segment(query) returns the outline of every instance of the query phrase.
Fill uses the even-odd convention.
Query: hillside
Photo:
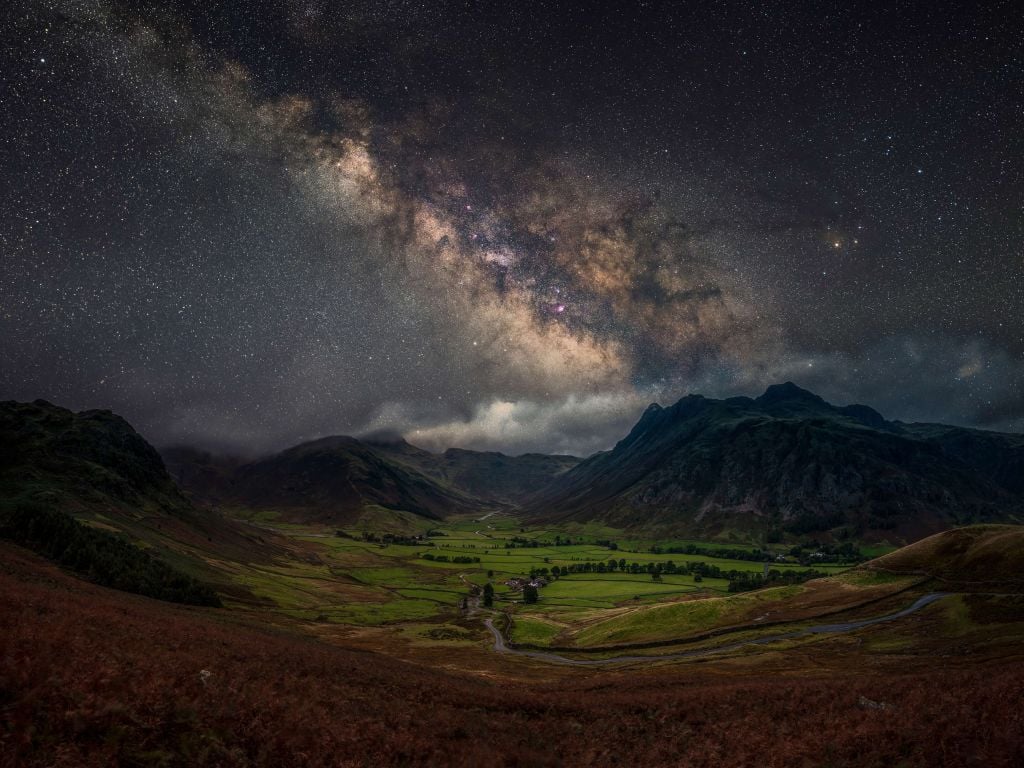
[[[0,512],[26,506],[53,509],[89,522],[95,527],[127,533],[134,538],[156,544],[171,543],[175,549],[211,550],[233,559],[257,560],[274,554],[274,546],[265,536],[257,542],[252,532],[207,509],[197,508],[172,479],[160,454],[123,418],[104,409],[76,412],[39,400],[32,403],[0,402]]]
[[[978,525],[946,531],[929,537],[863,565],[860,569],[899,574],[920,574],[933,578],[938,588],[956,588],[961,591],[1002,588],[1011,591],[1024,591],[1024,527],[1008,525]]]
[[[557,477],[578,464],[582,460],[573,456],[532,453],[515,456],[509,456],[499,452],[481,452],[450,447],[442,454],[434,454],[415,447],[400,438],[387,440],[378,438],[366,441],[376,450],[400,462],[407,463],[425,474],[438,479],[483,502],[517,505]]]
[[[370,505],[404,511],[429,519],[440,519],[449,514],[476,511],[483,507],[513,506],[579,462],[577,457],[533,454],[512,457],[499,453],[450,449],[441,455],[425,451],[398,437],[373,436],[361,439],[338,436],[305,443],[250,463],[185,447],[170,447],[161,451],[174,479],[195,498],[209,503],[285,510],[304,519],[339,522],[349,521]]]
[[[0,537],[15,541],[100,584],[169,600],[217,605],[218,601],[210,589],[193,578],[212,575],[201,552],[214,551],[233,557],[262,547],[264,557],[274,552],[274,545],[264,541],[256,548],[253,539],[228,520],[196,509],[184,496],[167,473],[160,455],[123,419],[107,411],[85,411],[78,413],[38,400],[32,403],[0,402]]]
[[[1019,519],[1023,505],[1019,468],[1024,460],[1024,440],[1020,436],[887,421],[873,409],[858,404],[839,408],[789,383],[770,387],[761,397],[717,400],[691,394],[667,409],[652,404],[629,434],[610,451],[593,456],[562,475],[528,501],[525,509],[532,519],[583,522],[595,519],[618,527],[664,529],[713,536],[738,531],[778,539],[787,535],[834,533],[864,539],[911,540],[958,524]]]
[[[999,621],[1006,622],[1005,633],[1019,633],[1024,625],[1024,604],[1019,596],[1024,585],[1024,526],[1002,525],[976,525],[944,531],[849,570],[789,586],[773,586],[739,594],[709,595],[658,604],[625,604],[604,613],[595,613],[576,623],[557,624],[546,645],[569,649],[600,649],[664,645],[713,635],[760,629],[774,624],[813,621],[832,623],[854,615],[861,618],[905,607],[912,599],[929,592],[981,593],[973,597],[1007,599],[971,602],[975,613],[983,616],[1001,606]]]
[[[449,484],[444,478],[423,473],[410,460],[397,460],[386,452],[354,438],[337,436],[304,443],[273,455],[247,463],[218,458],[188,449],[172,449],[165,452],[172,475],[199,500],[217,504],[275,510],[296,519],[337,524],[353,521],[365,510],[373,506],[406,512],[427,519],[438,520],[452,513],[469,512],[479,508],[479,501]]]
[[[30,403],[0,402],[0,505],[6,506],[27,500],[59,504],[65,511],[80,512],[104,510],[137,517],[145,515],[189,516],[193,509],[167,473],[160,455],[123,419],[109,411],[95,410],[76,413],[40,400]]]

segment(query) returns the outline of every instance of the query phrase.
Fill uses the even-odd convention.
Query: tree
[[[538,600],[538,588],[528,584],[523,589],[523,595],[524,603],[529,604],[535,604]]]
[[[483,589],[483,606],[489,608],[493,606],[494,594],[494,589],[492,584],[488,582]]]

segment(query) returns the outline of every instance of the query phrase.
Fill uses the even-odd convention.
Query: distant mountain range
[[[107,411],[72,412],[44,402],[0,404],[0,509],[25,501],[50,505],[145,538],[154,524],[202,550],[206,541],[233,542],[239,550],[248,550],[253,536],[219,515],[205,513],[194,504],[276,510],[286,518],[343,525],[383,508],[431,520],[488,509],[515,509],[534,522],[587,523],[593,521],[655,534],[781,538],[809,535],[835,535],[908,541],[963,523],[1024,520],[1024,437],[942,425],[890,422],[866,405],[837,407],[790,383],[770,387],[761,397],[718,400],[691,394],[670,407],[650,406],[629,434],[612,449],[586,458],[532,454],[518,456],[454,449],[435,455],[396,437],[326,437],[251,462],[216,456],[190,448],[168,448],[159,454],[121,418]]]
[[[370,438],[366,441],[376,450],[389,456],[397,461],[409,464],[428,476],[455,487],[477,499],[490,503],[517,505],[558,476],[577,465],[582,460],[575,456],[532,453],[510,456],[497,452],[482,452],[452,448],[439,455],[428,452],[411,445],[402,439],[383,440]]]
[[[619,527],[663,529],[706,535],[760,532],[768,538],[833,531],[861,538],[883,537],[910,540],[959,524],[1020,519],[1024,502],[1024,435],[995,433],[940,425],[891,422],[866,405],[837,407],[791,383],[770,386],[761,397],[718,400],[691,394],[667,409],[652,404],[629,434],[611,450],[590,457],[551,482],[523,506],[527,515],[537,520],[580,521],[599,520]]]
[[[452,449],[436,455],[414,446],[402,439],[373,437],[361,440],[337,435],[305,443],[250,463],[221,458],[189,448],[168,448],[162,452],[173,478],[198,500],[215,504],[275,509],[291,516],[335,523],[350,522],[370,506],[405,511],[428,519],[440,519],[452,513],[474,512],[484,508],[511,508],[581,460],[575,457],[534,454],[512,457],[503,454]]]
[[[165,450],[164,456],[173,477],[198,500],[214,504],[278,510],[292,517],[338,524],[355,520],[366,507],[373,506],[406,511],[425,518],[440,519],[448,514],[466,512],[479,507],[476,501],[458,490],[425,475],[406,463],[397,461],[354,438],[338,436],[312,441],[255,461],[241,463],[182,448]]]

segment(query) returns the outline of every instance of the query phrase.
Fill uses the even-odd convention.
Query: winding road
[[[661,655],[633,656],[620,656],[598,659],[573,659],[550,652],[521,650],[507,646],[502,633],[495,627],[491,618],[487,618],[484,623],[494,637],[494,650],[499,653],[515,654],[549,662],[574,666],[595,666],[622,663],[659,661],[712,655],[752,645],[762,645],[784,640],[819,634],[837,634],[849,632],[868,626],[901,618],[917,611],[948,594],[936,592],[924,595],[907,608],[891,614],[857,621],[818,625],[784,633],[731,643],[711,648],[704,648]]]

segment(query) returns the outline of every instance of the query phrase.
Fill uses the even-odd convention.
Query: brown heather
[[[1012,766],[1024,764],[1024,668],[986,663],[947,672],[941,668],[888,676],[847,670],[772,677],[765,672],[726,677],[684,665],[641,674],[559,670],[548,680],[515,680],[498,671],[486,678],[397,661],[388,656],[340,648],[302,636],[237,623],[227,611],[173,606],[80,582],[14,546],[0,546],[0,766],[434,766],[866,766]],[[888,703],[885,709],[862,706],[861,697]]]

